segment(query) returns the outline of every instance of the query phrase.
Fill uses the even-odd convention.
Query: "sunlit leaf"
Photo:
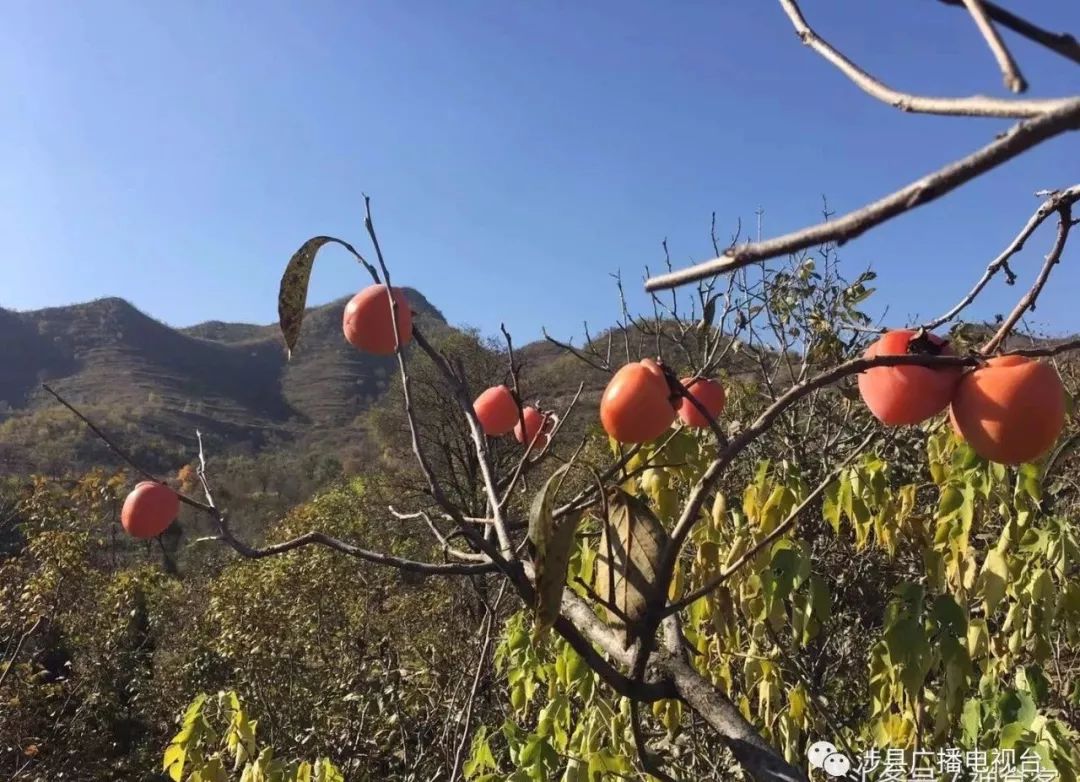
[[[1004,597],[1009,577],[1008,567],[1003,555],[995,549],[988,552],[980,578],[980,594],[985,604],[987,617],[993,613]]]
[[[613,604],[631,623],[644,616],[656,577],[656,570],[667,534],[647,504],[617,487],[611,490],[610,506],[610,525],[605,525],[600,541],[596,565],[596,591],[602,599]],[[627,645],[632,641],[633,626],[627,628]],[[616,615],[611,618],[615,624],[623,624],[622,619]]]

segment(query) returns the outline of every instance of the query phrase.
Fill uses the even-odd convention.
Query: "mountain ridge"
[[[263,325],[210,321],[179,329],[167,326],[120,297],[105,297],[77,304],[23,311],[0,309],[0,419],[0,454],[8,463],[27,464],[27,451],[47,450],[56,442],[51,462],[63,463],[59,444],[76,437],[52,428],[57,404],[40,386],[46,382],[76,406],[89,408],[110,419],[138,425],[140,431],[191,448],[197,428],[223,448],[235,446],[258,449],[271,440],[288,440],[313,429],[326,430],[348,426],[382,394],[396,364],[393,357],[369,356],[353,349],[341,336],[341,316],[347,296],[307,309],[297,348],[289,360],[276,324]],[[442,315],[419,291],[404,289],[421,327],[434,332],[450,328]]]

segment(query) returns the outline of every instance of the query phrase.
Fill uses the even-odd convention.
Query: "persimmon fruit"
[[[489,436],[499,436],[509,433],[519,422],[519,408],[511,390],[506,385],[497,385],[487,389],[478,396],[474,402],[473,409],[484,433]]]
[[[680,380],[684,387],[705,409],[714,421],[721,415],[726,403],[726,392],[721,384],[711,379],[698,377],[692,378],[687,377]],[[710,426],[709,420],[688,398],[680,397],[678,401],[678,416],[686,426],[693,428],[706,428]]]
[[[355,295],[346,305],[343,316],[343,331],[348,342],[360,350],[377,355],[392,355],[396,349],[393,315],[385,284],[370,285]],[[412,313],[403,291],[399,288],[393,288],[393,297],[396,304],[397,330],[397,340],[403,348],[412,340]]]
[[[647,359],[646,361],[629,363],[618,370],[607,385],[600,403],[600,418],[605,431],[614,439],[623,443],[640,443],[655,439],[668,429],[675,418],[676,411],[671,399],[666,379],[658,366]]]
[[[144,539],[158,536],[175,520],[179,513],[179,499],[177,494],[168,486],[152,481],[142,481],[136,485],[126,498],[121,511],[121,524],[127,533],[136,538]]]
[[[1050,364],[1021,356],[1007,355],[989,359],[986,364],[965,374],[959,383],[950,408],[950,418],[954,429],[982,458],[1003,464],[1014,465],[1036,460],[1051,448],[1063,429],[1066,413],[1065,391],[1057,371]]]
[[[884,424],[894,426],[917,424],[943,411],[951,401],[962,372],[960,367],[930,367],[914,365],[872,367],[858,375],[858,389],[863,400],[873,415]],[[887,332],[866,350],[864,357],[917,354],[936,355],[954,355],[947,341],[929,332],[920,338],[915,330],[900,329]]]
[[[657,381],[658,388],[666,394],[670,394],[670,390],[667,379],[663,370],[659,364],[654,360],[650,358],[644,358],[639,363],[646,368]]]
[[[522,411],[521,418],[514,427],[514,433],[517,441],[537,450],[543,449],[548,444],[548,433],[545,431],[549,418],[533,406],[527,406]],[[521,427],[524,422],[524,429]]]

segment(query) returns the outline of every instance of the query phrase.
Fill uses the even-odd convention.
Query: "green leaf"
[[[1007,749],[1014,748],[1026,732],[1025,726],[1017,722],[1004,725],[1001,729],[999,743],[1001,749]]]
[[[1030,727],[1037,714],[1036,705],[1030,694],[1022,690],[1015,690],[1002,695],[998,704],[1001,723],[1014,723],[1024,728]]]
[[[574,535],[582,512],[569,513],[557,523],[553,518],[555,494],[570,464],[566,464],[556,471],[548,480],[534,499],[530,512],[529,537],[535,548],[534,558],[536,597],[536,612],[533,635],[537,639],[552,626],[558,618],[570,560],[574,544]]]
[[[196,771],[189,777],[187,782],[228,782],[228,775],[219,758],[213,758],[207,762],[204,766]]]
[[[351,245],[339,239],[327,236],[316,236],[306,241],[292,256],[281,279],[278,301],[279,324],[289,356],[296,345],[305,312],[309,280],[315,258],[319,250],[328,243],[336,243],[347,249],[359,258],[359,255]]]
[[[344,774],[327,758],[323,758],[317,762],[316,767],[315,782],[345,782]]]
[[[900,680],[910,694],[918,693],[923,686],[931,665],[931,649],[922,626],[917,620],[911,617],[906,617],[896,622],[885,634],[885,641],[891,659],[900,666]]]
[[[941,491],[938,509],[938,517],[940,521],[949,518],[960,509],[963,503],[964,499],[962,492],[954,487],[950,486]]]
[[[186,761],[186,748],[176,744],[170,744],[166,749],[164,754],[163,771],[168,773],[173,782],[180,782],[183,774],[184,765]]]
[[[839,534],[841,515],[840,490],[841,480],[834,480],[828,484],[825,491],[823,501],[823,516],[833,529],[835,533]]]
[[[1026,689],[1030,692],[1036,703],[1045,703],[1049,700],[1050,689],[1051,685],[1041,666],[1034,664],[1030,664],[1017,673],[1018,681],[1022,675]]]
[[[994,549],[987,553],[980,579],[980,593],[984,602],[988,618],[993,613],[1004,597],[1009,577],[1009,573],[1007,564],[1002,553]]]
[[[465,779],[470,780],[478,776],[485,771],[495,771],[498,767],[488,742],[486,726],[481,726],[473,737],[470,756],[463,765],[462,769]]]
[[[588,776],[591,782],[595,780],[595,782],[606,779],[611,775],[627,775],[634,771],[625,757],[616,755],[607,750],[602,750],[591,755],[589,759]]]
[[[973,698],[966,702],[963,710],[962,719],[963,736],[965,744],[971,746],[976,745],[981,736],[982,714],[980,700]]]
[[[967,617],[964,610],[950,594],[939,596],[934,600],[931,611],[931,615],[937,623],[941,631],[955,638],[966,639],[967,625]]]
[[[1018,488],[1038,503],[1042,498],[1041,470],[1038,465],[1029,463],[1021,465],[1018,472]]]
[[[825,580],[813,574],[810,580],[811,607],[813,616],[823,625],[830,621],[832,609],[832,599],[828,585]]]
[[[202,711],[207,699],[207,694],[199,694],[185,711],[181,729],[172,740],[165,751],[163,761],[163,771],[168,773],[173,782],[180,782],[189,751],[198,740],[201,734],[199,727],[202,716]]]

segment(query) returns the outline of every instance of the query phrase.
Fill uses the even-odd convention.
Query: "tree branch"
[[[1043,265],[1035,281],[1029,290],[1020,300],[995,334],[982,349],[983,354],[987,354],[997,350],[1016,324],[1027,310],[1034,308],[1037,299],[1048,279],[1054,266],[1059,262],[1066,245],[1072,224],[1071,203],[1067,202],[1058,206],[1059,222],[1055,243],[1046,257]]]
[[[14,667],[23,646],[29,637],[38,629],[45,619],[44,615],[40,615],[31,627],[23,633],[22,633],[6,666],[0,677],[0,686],[1,688],[9,673]]]
[[[1008,118],[1034,118],[1058,109],[1068,99],[1047,99],[1031,100],[997,99],[985,96],[955,97],[936,97],[916,95],[895,90],[874,77],[850,60],[821,37],[810,27],[795,0],[780,0],[780,4],[792,23],[796,32],[804,43],[836,67],[862,90],[873,97],[905,112],[922,113],[942,115]]]
[[[971,304],[998,271],[1005,269],[1007,281],[1011,286],[1016,277],[1009,268],[1008,263],[1011,258],[1023,249],[1027,240],[1042,223],[1052,214],[1058,211],[1062,205],[1072,204],[1080,199],[1080,183],[1063,190],[1052,193],[1039,207],[1020,232],[1012,241],[987,267],[983,275],[965,297],[947,312],[922,326],[925,330],[931,330],[953,319],[964,309]]]
[[[680,696],[722,739],[740,764],[759,782],[808,782],[806,775],[786,761],[757,731],[743,716],[737,707],[696,671],[688,661],[668,652],[661,656],[658,667],[671,676]]]
[[[994,141],[971,154],[911,183],[889,195],[839,218],[771,239],[732,248],[722,256],[679,271],[650,278],[644,287],[649,291],[677,286],[741,268],[747,265],[829,242],[841,244],[894,217],[937,199],[967,182],[1015,157],[1046,140],[1062,133],[1080,128],[1080,97],[1062,102],[1059,107],[1034,119],[1015,125]]]
[[[280,554],[309,545],[321,545],[352,557],[413,572],[437,575],[473,575],[498,571],[500,566],[494,561],[482,563],[430,563],[411,560],[364,549],[317,531],[309,532],[287,541],[260,548],[251,546],[236,538],[231,531],[224,513],[213,504],[201,502],[175,491],[181,502],[205,513],[214,520],[218,529],[218,535],[211,539],[226,543],[245,558],[257,559]],[[156,482],[161,482],[129,456],[80,411],[47,385],[42,386],[90,428],[110,449],[139,473]],[[205,458],[200,455],[200,472],[205,468]]]
[[[431,563],[411,560],[373,551],[363,549],[317,531],[312,531],[286,541],[260,548],[250,546],[237,539],[227,528],[217,539],[227,544],[245,558],[258,559],[279,555],[309,545],[320,545],[352,557],[377,564],[390,566],[403,571],[434,575],[475,575],[497,572],[500,568],[495,562],[477,563],[456,562],[448,563]]]
[[[676,782],[676,780],[664,771],[658,759],[648,749],[641,722],[639,704],[635,701],[631,701],[630,706],[632,731],[636,749],[642,769],[648,774],[663,782]]]
[[[1026,91],[1028,85],[1014,59],[989,18],[982,0],[962,0],[964,4],[991,51],[1001,70],[1006,88],[1015,93],[1021,93]]]
[[[1080,44],[1074,36],[1067,33],[1052,33],[1030,22],[987,0],[983,0],[982,4],[988,16],[994,21],[1024,37],[1080,65]],[[964,0],[939,0],[944,4],[960,8],[964,7]]]

